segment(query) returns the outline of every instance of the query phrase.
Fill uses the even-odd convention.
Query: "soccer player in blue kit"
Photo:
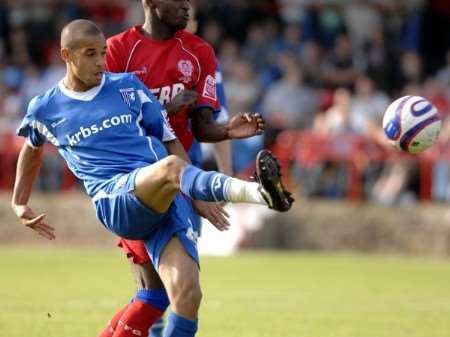
[[[186,153],[172,132],[159,103],[147,88],[132,74],[113,74],[104,72],[105,38],[96,25],[89,20],[76,20],[66,26],[61,33],[61,55],[66,64],[66,76],[58,85],[32,100],[29,104],[27,113],[17,133],[27,138],[19,156],[12,202],[12,208],[23,224],[49,239],[55,238],[54,229],[45,222],[45,214],[37,215],[28,205],[33,183],[39,170],[43,144],[49,142],[56,147],[74,174],[83,181],[86,191],[92,199],[98,219],[110,231],[124,238],[143,241],[168,294],[172,311],[168,318],[165,337],[195,337],[198,324],[197,316],[201,298],[198,270],[198,256],[190,218],[192,211],[185,198],[209,201],[243,202],[265,205],[279,211],[288,211],[294,201],[282,186],[279,165],[269,151],[261,150],[256,159],[257,182],[247,182],[215,172],[206,172],[189,164]],[[262,128],[259,120],[244,120],[228,132],[238,135],[245,134],[248,128]],[[154,294],[155,307],[164,306],[167,299]]]

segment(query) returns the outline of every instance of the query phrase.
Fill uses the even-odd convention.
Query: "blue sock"
[[[164,328],[164,320],[162,316],[161,318],[154,323],[151,328],[149,337],[162,337],[162,333]]]
[[[167,308],[170,302],[167,294],[165,289],[141,289],[137,291],[135,298],[164,312]]]
[[[197,331],[198,327],[198,320],[191,320],[180,316],[173,312],[168,315],[167,324],[165,332],[164,337],[194,337]]]
[[[214,201],[229,201],[229,198],[227,194],[227,188],[230,177],[224,175],[214,171],[204,171],[192,165],[187,165],[181,174],[180,188],[183,193],[195,200]]]

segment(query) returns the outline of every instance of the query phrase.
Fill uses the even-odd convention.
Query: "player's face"
[[[181,30],[186,28],[189,18],[190,0],[159,0],[154,2],[159,14],[160,20],[166,24],[170,27],[175,30]]]
[[[103,35],[99,35],[95,36],[87,36],[80,39],[77,48],[71,49],[69,51],[68,63],[70,70],[77,79],[88,88],[93,87],[100,84],[102,79],[105,68],[106,41]]]

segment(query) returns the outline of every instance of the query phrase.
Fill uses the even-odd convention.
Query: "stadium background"
[[[200,244],[205,254],[236,254],[224,258],[205,257],[202,275],[206,295],[200,336],[407,336],[449,336],[450,327],[450,265],[446,259],[450,254],[450,155],[448,118],[450,111],[450,2],[445,0],[375,0],[371,1],[255,0],[196,0],[199,34],[214,46],[221,64],[230,111],[261,111],[269,125],[263,137],[233,143],[234,168],[243,178],[251,175],[253,155],[263,146],[273,149],[286,166],[286,174],[298,200],[292,212],[281,217],[254,207],[232,208],[234,229],[223,237],[208,226]],[[58,239],[49,243],[20,227],[9,208],[15,161],[22,142],[13,133],[23,116],[28,100],[58,82],[65,72],[58,55],[58,34],[67,21],[81,17],[93,19],[109,36],[143,20],[139,1],[123,0],[17,0],[0,2],[0,296],[5,299],[0,315],[0,336],[94,336],[113,311],[132,294],[132,282],[122,255],[114,247],[113,237],[96,222],[91,206],[54,151],[48,149],[32,202],[36,209],[48,212],[48,221],[56,226]],[[422,95],[434,103],[441,113],[444,124],[439,144],[418,158],[402,155],[388,148],[380,128],[382,113],[391,100],[405,94]],[[206,149],[207,167],[213,165]],[[283,316],[274,318],[273,309]],[[274,249],[290,250],[281,254]],[[252,303],[261,303],[257,311]]]

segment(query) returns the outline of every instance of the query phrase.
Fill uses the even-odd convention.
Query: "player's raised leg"
[[[212,171],[204,171],[188,163],[176,156],[172,155],[150,166],[141,169],[136,176],[134,193],[144,204],[155,211],[163,213],[168,209],[172,201],[180,190],[190,198],[207,201],[225,201],[235,203],[252,203],[264,205],[281,212],[289,210],[293,201],[289,193],[284,188],[281,181],[280,167],[275,157],[268,150],[261,150],[257,157],[256,164],[257,182],[249,182],[234,178]]]
[[[167,211],[176,195],[179,191],[179,176],[182,170],[187,164],[185,161],[174,155],[169,155],[169,156],[153,164],[139,170],[135,179],[135,188],[134,193],[138,198],[142,202],[148,207],[159,213],[163,213]]]

